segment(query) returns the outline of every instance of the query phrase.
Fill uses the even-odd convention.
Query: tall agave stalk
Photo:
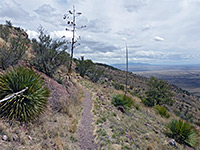
[[[49,95],[49,91],[45,86],[44,80],[41,77],[41,76],[36,73],[31,69],[26,68],[22,67],[16,67],[18,68],[8,70],[4,74],[0,74],[0,99],[2,100],[0,103],[0,116],[8,118],[9,120],[13,120],[13,119],[17,120],[21,122],[29,122],[37,118],[40,114],[44,112],[47,106],[47,99]]]

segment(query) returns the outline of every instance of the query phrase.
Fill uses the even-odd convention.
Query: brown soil
[[[93,130],[94,130],[92,125],[93,119],[92,119],[93,117],[91,112],[92,106],[92,100],[90,94],[87,90],[83,88],[84,95],[83,104],[82,118],[81,119],[78,131],[78,140],[80,148],[80,150],[97,150],[97,145],[94,140],[95,138],[95,136],[93,134]]]

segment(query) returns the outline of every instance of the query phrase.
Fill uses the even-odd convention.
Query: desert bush
[[[52,40],[50,36],[51,35],[46,35],[45,31],[43,27],[39,27],[38,31],[39,35],[38,37],[39,41],[38,41],[34,39],[32,41],[33,45],[33,49],[35,53],[35,55],[30,62],[33,66],[34,66],[40,71],[51,77],[53,77],[54,72],[55,73],[59,66],[64,65],[69,65],[69,59],[70,61],[69,54],[65,52],[67,46],[63,45],[67,42],[66,41],[62,41]]]
[[[10,29],[9,31],[8,27],[0,26],[0,37],[5,41],[1,43],[0,48],[0,68],[4,69],[5,70],[10,66],[16,65],[18,61],[21,60],[24,55],[27,48],[28,48],[27,46],[28,40],[22,38],[22,34],[20,33],[19,32],[19,36],[15,37],[10,36]]]
[[[158,105],[154,106],[155,111],[161,115],[162,117],[169,118],[170,116],[170,115],[167,110],[164,106],[163,106]]]
[[[186,122],[182,121],[184,120],[172,120],[168,125],[169,131],[170,129],[169,135],[173,138],[178,142],[182,144],[184,144],[188,145],[192,147],[196,147],[195,146],[198,142],[198,135],[196,131],[193,126],[190,123]]]
[[[146,99],[143,100],[143,103],[148,106],[151,107],[156,105],[160,105],[167,104],[172,105],[173,103],[172,97],[173,95],[168,84],[165,81],[156,79],[157,78],[153,77],[149,80],[148,85],[149,85],[149,89],[146,93]]]
[[[134,102],[131,97],[120,94],[117,94],[113,96],[112,100],[112,104],[117,107],[120,106],[122,106],[126,109],[130,109],[134,104]]]
[[[16,67],[18,68],[11,69],[5,72],[5,74],[0,74],[0,99],[8,98],[9,99],[0,103],[0,115],[1,117],[5,117],[11,120],[13,119],[17,120],[21,122],[28,122],[33,120],[38,117],[39,117],[40,114],[44,112],[47,106],[47,98],[49,95],[49,91],[45,86],[44,80],[43,80],[41,76],[36,73],[31,69],[26,68],[22,67]],[[19,92],[19,91],[24,91],[20,93]]]
[[[88,69],[86,74],[90,79],[92,81],[95,83],[99,81],[99,80],[104,74],[104,70],[103,70],[99,68],[95,67],[95,65],[94,65]]]

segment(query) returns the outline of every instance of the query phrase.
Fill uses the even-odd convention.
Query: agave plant
[[[170,130],[172,136],[177,142],[181,143],[186,144],[192,147],[196,147],[195,146],[198,142],[198,135],[193,126],[189,125],[191,124],[187,122],[185,122],[182,120],[172,120],[168,125],[168,127]]]
[[[18,68],[8,70],[4,74],[0,74],[0,100],[1,98],[0,107],[0,116],[8,118],[9,120],[13,120],[13,119],[17,120],[21,122],[29,122],[33,120],[38,117],[39,117],[40,114],[44,112],[46,107],[47,107],[47,99],[49,95],[49,91],[45,86],[44,80],[42,79],[40,75],[36,73],[31,69],[23,67],[16,67]]]

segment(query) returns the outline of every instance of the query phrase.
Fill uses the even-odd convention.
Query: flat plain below
[[[187,68],[185,67],[179,68],[173,67],[175,68],[167,69],[164,68],[160,70],[151,71],[133,72],[136,74],[144,76],[149,78],[149,77],[153,76],[159,78],[157,79],[167,80],[168,82],[181,88],[188,91],[196,96],[200,97],[200,67],[194,68]]]
[[[159,65],[139,64],[130,64],[129,67],[129,71],[142,76],[149,78],[152,76],[156,77],[159,79],[166,80],[170,83],[179,87],[184,90],[186,90],[196,96],[200,97],[200,65]],[[114,65],[114,67],[124,70],[125,70],[125,65]]]

